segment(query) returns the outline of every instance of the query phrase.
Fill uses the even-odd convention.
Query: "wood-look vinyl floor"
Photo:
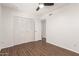
[[[0,55],[3,56],[79,56],[79,54],[76,53],[62,48],[56,46],[51,44],[40,41],[35,41],[37,42],[32,42],[20,44],[15,46],[6,48],[1,50]]]

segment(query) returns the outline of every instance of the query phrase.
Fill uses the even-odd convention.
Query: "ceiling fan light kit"
[[[36,10],[37,11],[41,8],[45,7],[46,6],[53,6],[55,4],[53,3],[39,3],[39,5]]]

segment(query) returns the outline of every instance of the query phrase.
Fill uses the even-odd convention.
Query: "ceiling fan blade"
[[[41,8],[37,7],[36,11],[37,11]]]
[[[54,5],[54,3],[44,3],[44,6],[50,6]]]
[[[44,6],[53,6],[55,4],[53,3],[39,3],[40,6],[42,4]],[[36,10],[37,11],[42,7],[38,6]]]

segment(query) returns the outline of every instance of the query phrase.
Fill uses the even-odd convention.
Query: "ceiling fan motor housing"
[[[54,5],[54,3],[44,3],[44,6],[50,6]]]

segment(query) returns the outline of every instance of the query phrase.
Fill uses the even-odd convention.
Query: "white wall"
[[[1,14],[2,9],[1,8],[1,4],[0,7],[0,50],[2,46],[1,42],[2,40],[2,25]]]
[[[48,16],[48,15],[43,16],[43,18],[45,18],[47,23],[46,24],[46,28],[47,42],[52,43],[50,44],[54,44],[61,47],[74,51],[78,53],[79,53],[79,4],[70,4],[68,5],[63,7],[56,10],[52,10],[53,12],[52,11],[53,15],[52,16]]]
[[[12,46],[13,45],[12,34],[12,26],[13,28],[12,23],[13,25],[12,20],[12,16],[11,12],[12,14],[12,10],[8,9],[10,8],[4,7],[2,5],[2,25],[3,27],[2,34],[3,32],[2,36],[3,38],[1,44],[2,44],[2,48],[9,47],[7,46]]]
[[[4,48],[9,47],[17,44],[14,44],[13,31],[13,26],[14,16],[25,17],[25,18],[29,18],[33,19],[33,17],[32,17],[29,15],[28,15],[24,12],[19,11],[15,9],[10,8],[8,7],[2,6],[2,20],[1,18],[3,28],[2,33],[2,37],[3,37],[1,42],[0,40],[0,44],[1,48]],[[39,22],[37,18],[35,22],[35,26],[36,28],[34,29],[37,29],[37,34],[38,32],[37,37],[38,38],[40,39],[37,39],[38,40],[42,39],[39,37],[41,37],[40,32],[39,33],[40,29],[39,31],[40,21]],[[36,41],[36,37],[35,39]],[[35,19],[35,18],[34,17],[34,19]],[[0,26],[0,28],[1,28],[1,27]],[[0,32],[1,32],[1,31],[0,30]],[[1,38],[1,37],[0,36],[0,38]],[[19,40],[18,39],[18,41],[19,41]],[[25,41],[25,43],[26,43],[26,42]]]

